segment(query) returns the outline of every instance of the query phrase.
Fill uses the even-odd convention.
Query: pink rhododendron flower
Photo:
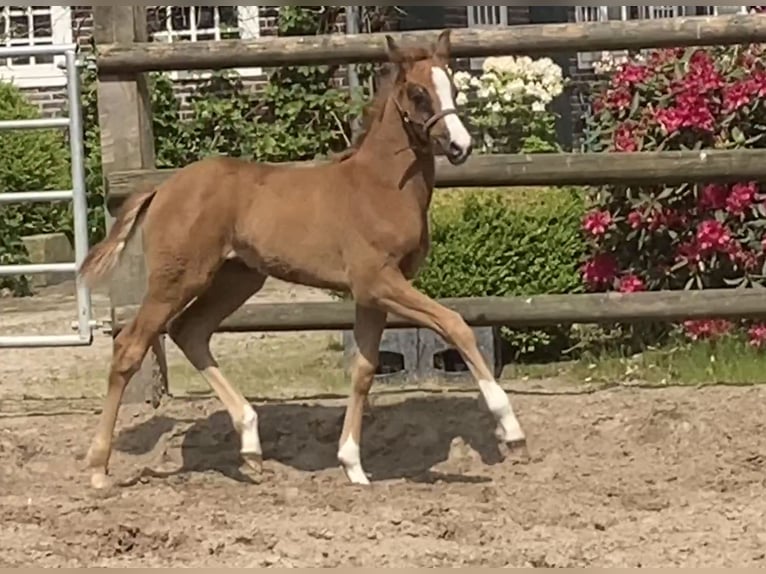
[[[683,325],[686,333],[693,341],[704,340],[713,340],[718,338],[731,332],[733,325],[728,320],[701,320],[699,321],[686,321]]]
[[[756,183],[750,183],[744,184],[740,183],[735,185],[727,199],[726,203],[726,207],[729,213],[736,216],[743,215],[754,203],[757,187]]]
[[[650,69],[643,65],[634,63],[627,63],[621,67],[621,69],[613,76],[613,85],[622,88],[631,88],[637,84],[644,82],[651,74]]]
[[[599,254],[594,257],[585,263],[582,270],[584,280],[588,286],[595,288],[609,285],[615,280],[618,270],[617,261],[611,254]]]
[[[702,255],[699,245],[695,242],[686,242],[679,245],[676,251],[676,261],[679,262],[686,261],[688,265],[693,266],[697,264],[701,261]]]
[[[660,227],[669,228],[676,228],[680,226],[684,226],[688,223],[686,214],[670,208],[665,208],[658,213],[658,218]]]
[[[706,252],[716,251],[725,249],[731,240],[730,232],[719,222],[715,220],[708,220],[700,223],[697,229],[697,240],[701,251]]]
[[[766,346],[766,323],[760,323],[752,326],[748,331],[749,344],[754,347],[760,349]]]
[[[672,135],[678,132],[684,124],[684,119],[681,113],[676,108],[666,108],[657,110],[656,115],[656,119],[662,128],[668,135]]]
[[[619,288],[620,292],[625,293],[633,293],[642,292],[646,290],[646,286],[643,280],[639,277],[635,275],[630,275],[623,277],[620,281]]]
[[[698,207],[703,210],[716,210],[725,209],[729,192],[728,187],[718,184],[712,184],[704,187],[699,194],[698,203]]]
[[[663,208],[659,209],[655,209],[644,219],[647,226],[651,231],[655,231],[678,227],[678,226],[686,221],[686,217],[677,211],[669,208]]]
[[[604,236],[612,224],[612,217],[607,211],[596,211],[586,215],[583,225],[584,230],[593,237],[600,237]]]
[[[726,87],[723,94],[723,112],[727,114],[734,112],[745,106],[749,105],[752,101],[754,95],[758,93],[759,89],[758,85],[751,79],[747,79]]]
[[[705,94],[711,91],[720,89],[724,83],[723,78],[716,68],[715,63],[709,52],[705,50],[696,50],[690,61],[690,69],[683,81],[683,85],[684,89],[691,93],[698,94]]]
[[[735,184],[724,184],[663,186],[636,184],[605,186],[600,205],[583,220],[584,235],[604,240],[590,242],[621,256],[596,255],[582,267],[583,279],[591,287],[603,287],[626,293],[648,290],[649,279],[664,277],[670,285],[685,285],[692,275],[717,286],[725,280],[749,277],[766,284],[760,276],[766,257],[766,233],[761,226],[761,204],[766,208],[766,189],[751,181]],[[602,133],[610,150],[622,152],[687,149],[697,143],[702,149],[741,147],[733,138],[737,126],[749,138],[762,124],[766,91],[766,45],[753,44],[734,48],[663,49],[651,51],[645,61],[637,58],[619,67],[595,104],[594,127]],[[733,328],[728,321],[690,321],[684,325],[694,338],[712,338]],[[766,351],[766,319],[757,337]]]
[[[634,152],[638,151],[638,144],[634,125],[630,122],[624,122],[615,130],[614,139],[614,147],[617,152]]]
[[[638,211],[632,211],[627,215],[627,220],[632,229],[636,230],[642,228],[644,221],[643,215]]]
[[[758,256],[753,252],[745,248],[739,241],[732,239],[725,248],[724,251],[732,262],[742,269],[748,272],[754,271],[758,265]]]
[[[623,111],[629,109],[633,100],[633,96],[629,90],[625,88],[619,88],[617,89],[607,91],[604,102],[608,108],[614,111]]]
[[[753,75],[751,78],[752,86],[751,86],[754,92],[754,96],[761,98],[766,97],[766,71],[758,70]],[[753,65],[752,64],[746,66],[749,68]]]

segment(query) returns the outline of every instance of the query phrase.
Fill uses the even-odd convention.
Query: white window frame
[[[479,5],[466,5],[468,28],[481,29],[491,29],[509,26],[508,13],[508,6],[504,5],[499,6],[495,5],[491,6]],[[474,70],[478,70],[482,68],[485,58],[470,58],[470,67]],[[499,21],[487,23],[485,18],[477,17],[481,12],[485,16],[492,14],[494,19],[495,12],[499,13]]]
[[[748,14],[748,6],[683,6],[638,6],[638,19],[654,19],[672,17],[690,16],[695,15],[698,8],[705,8],[710,15],[728,14],[737,13]],[[613,21],[617,19],[609,11],[620,10],[620,19],[624,21],[630,19],[630,6],[575,6],[575,21],[579,23]],[[627,57],[627,51],[619,50],[615,51],[593,52],[580,52],[577,56],[578,70],[590,70],[594,69],[594,63],[609,55],[618,60]]]
[[[66,85],[66,71],[60,66],[63,62],[63,56],[55,56],[53,63],[35,64],[9,65],[5,59],[0,60],[0,81],[11,83],[22,89],[42,89],[62,87]],[[51,31],[53,44],[70,44],[73,38],[71,8],[70,6],[50,6],[51,18]],[[8,46],[4,38],[0,40],[0,45]],[[18,42],[13,42],[14,46],[25,45]],[[34,46],[34,37],[30,44]]]
[[[239,34],[239,39],[244,40],[254,39],[260,37],[260,30],[261,18],[259,6],[252,6],[236,5],[237,11]],[[172,80],[201,80],[211,77],[210,72],[202,72],[194,70],[183,71],[177,70],[168,73]],[[177,42],[178,33],[172,30],[170,18],[168,20],[167,29],[153,34],[153,42]],[[242,78],[256,78],[263,75],[263,67],[233,68]],[[196,33],[195,23],[191,22],[191,29],[192,36]],[[220,39],[220,29],[215,28],[216,40]],[[179,41],[196,41],[198,40],[185,38]],[[220,5],[205,5],[217,9]],[[201,7],[196,4],[190,8]],[[219,13],[216,9],[216,20]]]

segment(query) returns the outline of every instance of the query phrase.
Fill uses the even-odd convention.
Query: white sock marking
[[[252,454],[261,455],[262,451],[258,429],[258,419],[257,414],[251,405],[246,405],[244,409],[242,424],[241,447],[241,452],[245,454]]]
[[[520,424],[515,415],[507,395],[503,389],[498,385],[496,381],[479,381],[479,386],[489,410],[494,416],[498,423],[498,438],[506,442],[513,442],[523,440],[525,436]]]
[[[442,110],[453,109],[456,107],[453,99],[452,86],[449,77],[443,68],[439,67],[432,67],[432,79]],[[472,142],[470,134],[458,116],[454,114],[450,114],[444,118],[452,142],[463,150],[467,150],[470,146]]]
[[[361,464],[360,449],[353,437],[350,436],[338,451],[338,460],[343,466],[349,479],[353,484],[364,485],[369,485],[369,480],[365,473]]]

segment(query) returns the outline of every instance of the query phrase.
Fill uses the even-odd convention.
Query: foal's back
[[[370,191],[368,182],[353,158],[309,167],[284,166],[250,162],[234,158],[217,157],[202,160],[180,170],[160,186],[148,210],[144,225],[147,253],[171,254],[186,265],[214,266],[222,259],[237,257],[252,267],[277,278],[319,287],[345,289],[348,284],[348,260],[365,256],[366,244],[393,241],[397,234],[397,224],[386,225],[380,218],[380,210],[389,200]]]

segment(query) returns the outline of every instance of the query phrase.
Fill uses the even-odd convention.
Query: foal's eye
[[[408,87],[409,96],[412,101],[417,104],[424,104],[430,102],[430,97],[428,91],[424,87],[414,84],[410,84]]]

